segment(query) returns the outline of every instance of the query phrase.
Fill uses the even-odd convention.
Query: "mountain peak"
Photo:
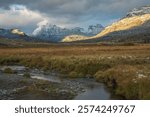
[[[100,24],[94,25],[90,25],[87,32],[83,29],[85,28],[77,27],[75,27],[71,29],[63,28],[60,27],[56,25],[48,24],[48,23],[44,25],[42,25],[40,26],[33,31],[32,35],[37,38],[50,41],[57,42],[61,41],[61,40],[67,36],[69,36],[69,38],[71,38],[75,35],[82,35],[78,37],[79,36],[75,36],[76,38],[76,39],[80,37],[88,36],[92,36],[97,34],[103,30],[101,29],[105,28]]]
[[[127,17],[140,16],[146,14],[150,14],[150,5],[146,5],[148,6],[144,6],[139,8],[135,8],[128,12],[126,16]]]
[[[128,13],[127,12],[127,16],[119,20],[108,26],[98,34],[96,36],[90,37],[81,37],[77,36],[73,38],[74,37],[70,37],[71,42],[72,41],[81,40],[85,42],[90,40],[90,42],[100,41],[102,40],[107,41],[112,40],[119,41],[117,40],[126,41],[137,41],[144,42],[148,40],[149,40],[150,34],[149,30],[150,28],[150,6],[146,6],[139,8],[135,8]],[[68,42],[69,38],[69,37],[65,39],[62,41]],[[141,38],[136,38],[139,37]]]
[[[126,30],[136,27],[142,25],[146,22],[150,20],[150,14],[147,14],[139,16],[127,17],[121,20],[116,22],[109,26],[104,29],[106,30],[104,30],[99,34],[95,37],[101,37],[113,32],[119,31]]]

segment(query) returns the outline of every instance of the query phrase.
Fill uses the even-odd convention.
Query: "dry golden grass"
[[[71,55],[80,56],[86,55],[95,56],[95,55],[102,56],[116,56],[129,55],[133,56],[135,55],[139,56],[150,55],[150,46],[148,43],[147,45],[143,45],[125,46],[111,46],[93,45],[75,46],[70,46],[72,45],[67,46],[63,46],[59,45],[46,47],[34,48],[28,47],[30,48],[0,48],[0,56],[8,56],[12,55],[13,56],[20,55],[20,56],[24,55],[28,56],[29,55],[38,55],[55,56],[73,56]]]
[[[113,81],[117,83],[116,84],[114,93],[123,96],[127,99],[150,99],[150,71],[150,44],[145,44],[129,46],[113,45],[109,46],[89,44],[90,45],[52,45],[44,47],[39,47],[15,48],[0,48],[0,65],[8,65],[19,64],[24,65],[28,67],[41,69],[45,71],[52,71],[57,72],[66,76],[74,78],[79,77],[77,78],[84,77],[95,77],[98,81],[102,82],[102,81],[106,83],[109,87],[114,87]]]

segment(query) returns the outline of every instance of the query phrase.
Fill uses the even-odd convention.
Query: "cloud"
[[[146,0],[0,0],[0,17],[2,18],[0,22],[0,26],[7,24],[10,25],[8,26],[14,25],[17,27],[29,26],[28,29],[30,30],[35,28],[40,22],[47,21],[51,23],[51,24],[55,24],[64,27],[70,27],[79,26],[84,27],[91,24],[100,23],[104,25],[108,25],[111,22],[117,19],[121,18],[131,9],[149,4],[150,4],[150,1]]]
[[[0,9],[0,18],[1,18],[0,22],[0,26],[2,27],[9,28],[13,28],[17,27],[22,28],[27,27],[31,29],[29,30],[31,30],[36,27],[37,23],[38,23],[44,20],[43,16],[38,12],[35,12],[27,8],[25,7],[27,6],[22,5],[18,5],[12,4],[14,5],[10,5],[9,8],[10,9],[5,10],[7,9]]]

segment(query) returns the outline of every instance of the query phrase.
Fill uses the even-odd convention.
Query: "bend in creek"
[[[107,100],[111,99],[111,95],[110,94],[107,90],[103,84],[99,83],[97,83],[93,80],[89,85],[89,86],[86,87],[86,91],[80,94],[73,99],[78,100]]]
[[[70,87],[71,89],[76,90],[77,93],[78,91],[78,95],[76,96],[75,96],[74,100],[107,100],[111,99],[111,95],[109,91],[105,88],[104,84],[98,83],[93,79],[89,79],[85,78],[76,79],[60,78],[60,77],[49,74],[48,75],[44,75],[44,73],[37,69],[28,69],[28,70],[23,66],[3,66],[5,67],[1,67],[0,70],[4,70],[4,69],[9,67],[10,68],[15,71],[17,71],[18,75],[22,75],[26,72],[29,72],[31,76],[31,78],[39,79],[43,80],[47,80],[53,82],[59,83],[63,83],[65,85]]]

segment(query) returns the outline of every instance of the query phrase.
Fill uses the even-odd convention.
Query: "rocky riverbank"
[[[50,73],[45,74],[41,71],[37,69],[26,69],[25,67],[21,66],[4,66],[0,68],[0,99],[3,100],[53,100],[61,100],[80,99],[109,99],[110,97],[109,93],[104,89],[103,85],[102,85],[98,83],[93,79],[87,78],[75,78],[77,79],[63,78],[59,77],[59,75],[50,74]],[[91,98],[86,98],[89,97]]]
[[[29,79],[22,77],[24,76],[19,76],[15,74],[5,74],[1,73],[0,76],[0,99],[4,100],[17,99],[38,99],[72,99],[79,93],[83,92],[84,90],[80,83],[76,82],[72,82],[56,83],[44,80],[34,79]]]

